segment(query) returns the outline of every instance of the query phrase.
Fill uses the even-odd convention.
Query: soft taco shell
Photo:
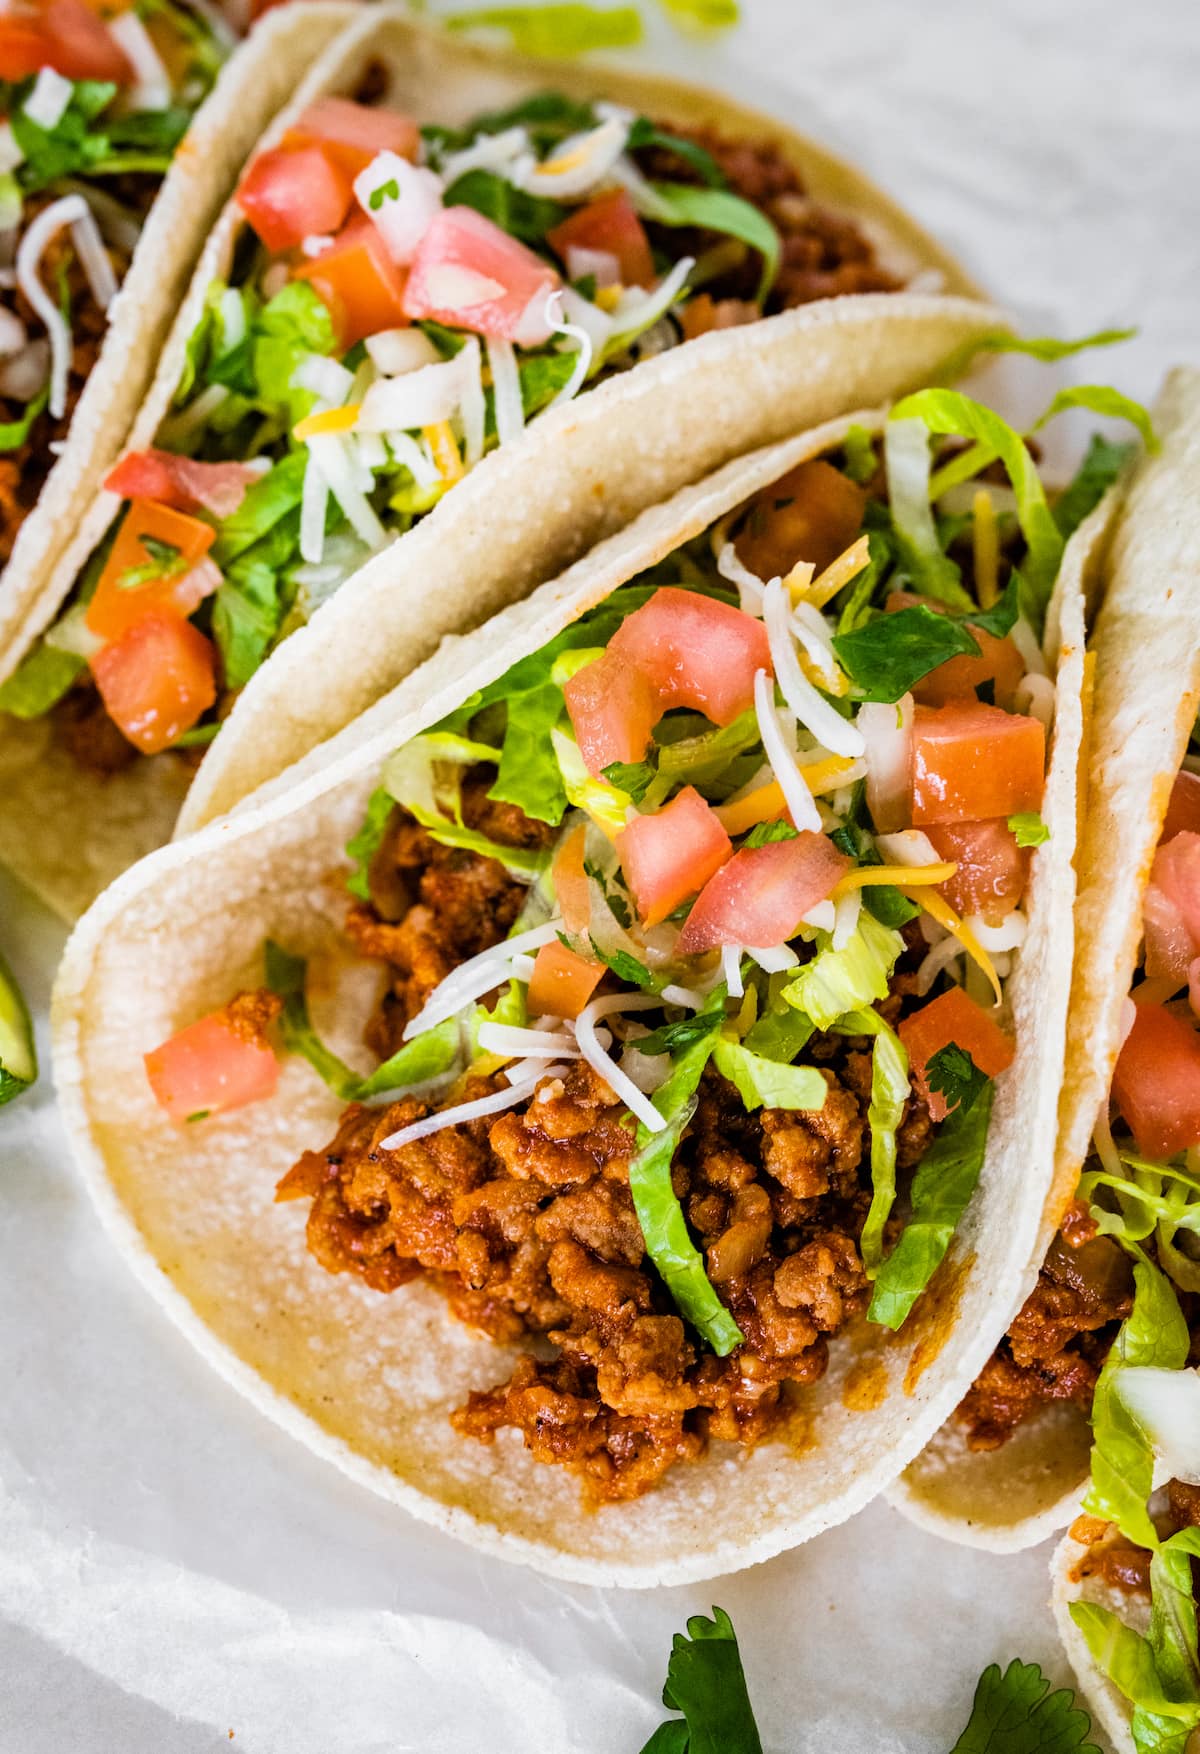
[[[54,1004],[55,1056],[65,1121],[102,1220],[157,1301],[222,1375],[274,1420],[370,1489],[486,1551],[591,1583],[646,1586],[707,1577],[759,1561],[851,1515],[892,1479],[950,1412],[1035,1271],[1038,1218],[1050,1175],[1070,951],[1076,770],[1081,723],[1082,617],[1077,595],[1064,600],[1057,726],[1044,811],[1053,835],[1034,857],[1028,941],[1010,990],[1017,1033],[1017,1061],[999,1085],[982,1181],[937,1281],[901,1337],[864,1326],[846,1339],[788,1444],[768,1443],[748,1455],[719,1445],[639,1502],[586,1513],[574,1479],[532,1461],[512,1432],[487,1449],[456,1436],[447,1417],[469,1388],[496,1380],[505,1358],[452,1319],[436,1293],[418,1283],[386,1297],[325,1273],[305,1251],[303,1213],[271,1204],[274,1185],[302,1147],[329,1135],[341,1107],[304,1062],[286,1063],[275,1099],[185,1132],[169,1126],[152,1099],[141,1068],[143,1052],[259,974],[266,936],[309,958],[315,1024],[340,1052],[356,1060],[362,1018],[343,944],[345,841],[357,826],[384,757],[604,597],[798,462],[838,442],[853,418],[876,427],[878,414],[860,414],[743,457],[639,519],[560,577],[441,650],[320,754],[244,808],[157,854],[118,881],[80,923],[64,957]]]
[[[1099,1723],[1118,1754],[1136,1754],[1131,1727],[1131,1704],[1096,1667],[1082,1633],[1070,1616],[1070,1604],[1081,1601],[1092,1602],[1116,1612],[1124,1622],[1143,1635],[1148,1631],[1150,1618],[1148,1599],[1111,1588],[1101,1578],[1075,1576],[1077,1567],[1086,1559],[1089,1549],[1074,1540],[1068,1532],[1056,1546],[1050,1564],[1052,1612],[1064,1651],[1083,1693],[1085,1706]]]
[[[442,636],[484,621],[516,585],[532,589],[643,510],[745,450],[921,385],[961,343],[1008,325],[999,312],[963,299],[899,294],[828,300],[740,330],[711,334],[620,376],[534,424],[521,440],[492,455],[400,544],[373,560],[259,671],[204,761],[179,824],[185,832],[222,813],[344,725],[433,652]],[[392,103],[422,121],[459,122],[551,85],[576,96],[608,96],[675,123],[715,121],[727,131],[775,141],[801,171],[813,193],[870,225],[888,262],[905,276],[931,270],[951,294],[975,293],[965,274],[883,194],[820,147],[722,96],[656,77],[601,66],[531,62],[431,30],[397,7],[362,10],[310,69],[292,98],[257,144],[271,144],[315,96],[354,91],[372,65],[388,72]],[[169,837],[191,774],[177,758],[146,760],[99,786],[51,743],[48,724],[5,722],[0,747],[6,804],[0,815],[0,858],[66,917],[73,919],[118,871]],[[193,330],[212,280],[227,274],[245,222],[231,200],[213,226],[140,412],[118,449],[148,447],[171,404]],[[13,625],[0,651],[12,666],[53,619],[120,502],[100,491],[74,526],[48,582]]]
[[[1132,475],[1106,556],[1100,530],[1094,530],[1093,554],[1102,564],[1103,599],[1094,629],[1095,674],[1076,928],[1077,940],[1053,1186],[1039,1230],[1042,1253],[1058,1227],[1088,1154],[1095,1119],[1107,1095],[1119,1047],[1122,1008],[1135,970],[1141,938],[1141,905],[1169,798],[1200,703],[1200,371],[1172,372],[1154,414],[1162,451],[1143,460]],[[1085,1413],[1072,1405],[1057,1405],[1027,1423],[997,1452],[970,1453],[956,1424],[945,1427],[892,1491],[892,1501],[917,1523],[951,1539],[1004,1552],[1031,1546],[1071,1520],[1088,1477],[1090,1431]]]

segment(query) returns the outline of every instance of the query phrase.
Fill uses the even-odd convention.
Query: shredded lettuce
[[[83,657],[59,649],[41,640],[32,647],[9,677],[0,686],[0,711],[23,720],[34,719],[49,711],[66,693],[86,666]]]
[[[961,584],[958,566],[943,550],[932,514],[930,480],[931,474],[930,423],[921,418],[920,410],[910,406],[920,398],[911,397],[896,405],[883,434],[893,536],[902,570],[918,592],[960,610],[973,608],[973,600]]]
[[[994,1089],[989,1079],[969,1106],[963,1102],[947,1116],[914,1177],[911,1193],[911,1214],[896,1244],[877,1272],[867,1320],[899,1330],[947,1252],[949,1243],[975,1189],[984,1160]]]
[[[701,178],[707,187],[718,189],[727,187],[727,179],[711,153],[694,141],[662,129],[644,115],[635,119],[627,139],[627,150],[632,153],[648,148],[663,148],[690,166]]]
[[[863,1009],[849,1013],[839,1022],[838,1029],[849,1034],[871,1034],[875,1037],[872,1054],[872,1080],[868,1111],[871,1145],[872,1201],[860,1240],[860,1251],[868,1278],[875,1278],[881,1264],[884,1230],[896,1198],[896,1133],[910,1092],[908,1056],[898,1036],[875,1010]]]
[[[898,932],[882,924],[864,910],[845,948],[833,950],[830,933],[818,933],[818,953],[794,975],[782,992],[786,1002],[805,1014],[819,1031],[830,1028],[849,1011],[858,1011],[887,996],[889,977],[905,945]]]
[[[510,235],[532,245],[541,244],[547,232],[562,221],[570,209],[562,203],[530,194],[494,173],[477,167],[463,174],[444,193],[444,206],[466,206],[478,211]]]
[[[12,1100],[36,1080],[38,1067],[31,1020],[23,997],[12,973],[4,959],[0,955],[0,1107]]]
[[[696,228],[731,237],[745,244],[763,257],[763,267],[756,296],[760,304],[765,301],[777,277],[782,255],[782,244],[776,228],[761,210],[742,198],[727,190],[656,181],[651,186],[661,207],[654,215],[655,222],[675,227]]]
[[[440,843],[470,851],[503,864],[510,873],[527,881],[537,877],[548,865],[550,854],[541,850],[502,845],[463,824],[461,809],[461,783],[463,770],[477,763],[496,763],[499,750],[448,731],[433,731],[417,736],[387,760],[382,775],[384,788]]]
[[[1095,507],[1114,483],[1134,453],[1136,447],[1131,443],[1113,443],[1100,434],[1093,434],[1088,450],[1075,476],[1055,502],[1053,508],[1055,519],[1064,538],[1068,539]]]
[[[629,1183],[647,1251],[678,1308],[718,1356],[725,1357],[743,1342],[741,1331],[707,1279],[703,1259],[691,1239],[680,1203],[671,1182],[672,1161],[685,1127],[692,1114],[697,1086],[716,1044],[713,1033],[693,1041],[674,1061],[671,1075],[650,1100],[669,1125],[655,1133],[639,1124],[636,1137],[637,1150],[629,1165]],[[725,986],[715,988],[703,1012],[723,1013]]]
[[[823,1108],[829,1089],[820,1071],[814,1066],[798,1066],[758,1054],[742,1043],[721,1036],[713,1050],[713,1061],[718,1071],[735,1085],[748,1111],[761,1107],[818,1111]]]
[[[1115,345],[1135,337],[1138,331],[1133,328],[1101,330],[1084,337],[1072,340],[1049,337],[1019,337],[1004,331],[996,331],[969,340],[944,360],[935,375],[940,379],[952,380],[960,376],[981,354],[1014,353],[1030,357],[1044,363],[1056,363],[1093,348]]]
[[[1034,432],[1039,431],[1060,413],[1073,409],[1082,408],[1102,417],[1125,420],[1135,427],[1149,452],[1154,453],[1160,448],[1150,415],[1144,406],[1112,387],[1101,385],[1083,385],[1064,388],[1057,393],[1033,427]]]
[[[381,846],[394,806],[394,800],[385,787],[377,787],[371,795],[363,822],[355,834],[346,844],[345,851],[356,867],[346,881],[346,888],[355,897],[365,902],[370,902],[369,876],[371,863]]]
[[[1083,1505],[1087,1511],[1116,1523],[1128,1538],[1147,1548],[1157,1546],[1157,1536],[1147,1508],[1153,1482],[1154,1452],[1151,1439],[1121,1400],[1116,1379],[1119,1371],[1126,1366],[1149,1366],[1176,1370],[1186,1363],[1189,1347],[1188,1329],[1174,1289],[1166,1275],[1143,1256],[1134,1265],[1135,1294],[1133,1307],[1108,1353],[1094,1391],[1092,1409],[1093,1446],[1091,1457],[1091,1482]]]
[[[602,8],[580,3],[560,3],[537,6],[496,6],[440,15],[439,23],[452,30],[491,29],[505,32],[520,53],[537,57],[568,57],[599,49],[635,46],[642,39],[642,21],[638,10],[630,5]]]
[[[588,770],[573,736],[563,729],[554,729],[551,734],[552,747],[557,760],[561,783],[566,799],[571,805],[582,810],[610,835],[620,832],[625,826],[627,812],[633,802],[630,796],[605,782],[594,778]]]
[[[0,423],[0,452],[19,449],[25,444],[35,421],[47,405],[49,394],[48,382],[26,405],[24,413],[13,421]]]

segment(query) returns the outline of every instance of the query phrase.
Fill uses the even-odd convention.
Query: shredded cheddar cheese
[[[992,987],[998,1005],[1002,1000],[1002,991],[999,978],[989,956],[970,929],[942,897],[928,892],[906,874],[903,881],[896,882],[896,888],[923,909],[961,944],[963,948],[984,974]],[[922,867],[922,874],[938,867]]]
[[[458,446],[449,423],[444,421],[423,428],[423,435],[429,444],[435,465],[444,482],[449,486],[461,479],[465,472]]]
[[[734,837],[761,823],[777,820],[787,815],[787,801],[778,782],[771,782],[752,791],[744,797],[716,807],[714,812],[729,835]],[[798,770],[811,793],[817,797],[836,790],[843,782],[843,777],[854,765],[850,759],[832,756]]]
[[[806,599],[814,577],[814,567],[812,562],[798,561],[787,574],[783,582],[794,605]]]
[[[314,413],[299,421],[293,430],[293,437],[302,442],[313,436],[324,434],[346,432],[353,429],[362,407],[359,402]]]
[[[811,584],[805,593],[805,600],[818,608],[824,608],[843,587],[865,569],[870,560],[868,535],[864,534],[832,562]]]
[[[624,287],[618,283],[609,286],[597,288],[592,301],[602,310],[610,313],[616,309],[624,293]]]
[[[834,888],[831,899],[836,903],[853,890],[876,885],[888,884],[899,888],[935,886],[951,880],[958,866],[952,862],[940,862],[929,866],[911,867],[887,865],[856,868],[845,875]]]
[[[973,499],[973,542],[975,586],[981,608],[988,611],[998,600],[999,543],[994,506],[990,493],[983,487],[975,492]]]

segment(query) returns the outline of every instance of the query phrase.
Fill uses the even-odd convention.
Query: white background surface
[[[635,1754],[654,1725],[671,1634],[716,1600],[734,1615],[767,1750],[945,1754],[965,1720],[976,1676],[988,1662],[1022,1654],[1064,1679],[1045,1604],[1045,1551],[1005,1560],[933,1544],[881,1507],[795,1554],[715,1585],[637,1595],[564,1587],[474,1556],[360,1492],[260,1420],[191,1356],[101,1240],[67,1163],[46,1075],[33,1095],[0,1114],[0,1754],[403,1754]],[[1137,321],[1140,340],[1077,371],[1147,396],[1172,360],[1200,358],[1196,300],[1200,279],[1200,10],[1186,0],[1004,0],[749,0],[741,34],[703,48],[656,31],[651,58],[776,110],[850,155],[906,202],[1030,328],[1063,334]],[[43,1007],[62,933],[0,878],[0,934],[34,1002]]]

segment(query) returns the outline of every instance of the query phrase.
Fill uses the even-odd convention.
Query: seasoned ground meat
[[[677,1462],[701,1456],[712,1438],[751,1444],[778,1432],[794,1385],[815,1381],[827,1367],[829,1337],[864,1310],[870,1293],[857,1244],[870,1203],[868,1106],[872,1073],[868,1040],[828,1035],[810,1043],[830,1089],[823,1112],[748,1111],[734,1087],[709,1067],[675,1158],[673,1183],[712,1282],[738,1323],[745,1340],[727,1359],[706,1354],[687,1328],[648,1259],[629,1184],[633,1121],[585,1061],[542,1081],[521,1106],[384,1151],[380,1141],[429,1111],[411,1097],[380,1110],[352,1104],[327,1148],[304,1153],[278,1187],[279,1199],[309,1198],[308,1246],[328,1271],[356,1273],[383,1292],[421,1275],[441,1289],[457,1317],[500,1342],[541,1339],[538,1357],[524,1356],[508,1381],[472,1394],[452,1418],[459,1432],[489,1443],[504,1426],[518,1429],[533,1456],[574,1470],[590,1503],[629,1499],[649,1489]],[[349,932],[360,951],[388,963],[391,984],[369,1039],[380,1054],[393,1052],[405,1024],[451,966],[501,940],[529,893],[497,863],[440,846],[398,810],[370,870],[371,904],[354,909]],[[463,785],[466,822],[503,844],[544,845],[549,830],[486,798],[487,770],[476,770]],[[904,1119],[910,1149],[929,1135],[928,1115],[914,1095]],[[454,1098],[464,1101],[500,1087],[499,1078],[475,1077]]]
[[[782,240],[782,266],[765,308],[770,313],[840,294],[897,290],[901,283],[879,263],[873,243],[852,219],[821,207],[808,197],[797,169],[772,142],[732,140],[710,126],[695,129],[673,128],[672,132],[703,147],[713,156],[732,191],[762,210],[775,224]],[[746,260],[716,278],[695,305],[686,325],[688,335],[756,319],[759,310],[754,300],[761,263],[752,251]],[[638,154],[640,164],[653,177],[694,184],[703,181],[694,166],[665,147]],[[712,234],[676,232],[657,240],[673,254],[702,254],[714,244]]]
[[[1067,1399],[1088,1410],[1099,1370],[1119,1324],[1132,1306],[1132,1275],[1127,1256],[1113,1239],[1098,1235],[1073,1208],[1049,1251],[1036,1285],[1007,1334],[959,1406],[958,1417],[965,1428],[969,1447],[981,1450],[1001,1447],[1017,1426],[1048,1402]]]
[[[1070,1530],[1071,1536],[1088,1550],[1074,1567],[1073,1578],[1099,1577],[1109,1586],[1132,1594],[1149,1595],[1151,1552],[1126,1540],[1115,1525],[1096,1517],[1085,1515],[1076,1519]],[[1166,1507],[1154,1518],[1160,1538],[1165,1539],[1184,1528],[1200,1527],[1200,1486],[1172,1479],[1166,1485]]]

